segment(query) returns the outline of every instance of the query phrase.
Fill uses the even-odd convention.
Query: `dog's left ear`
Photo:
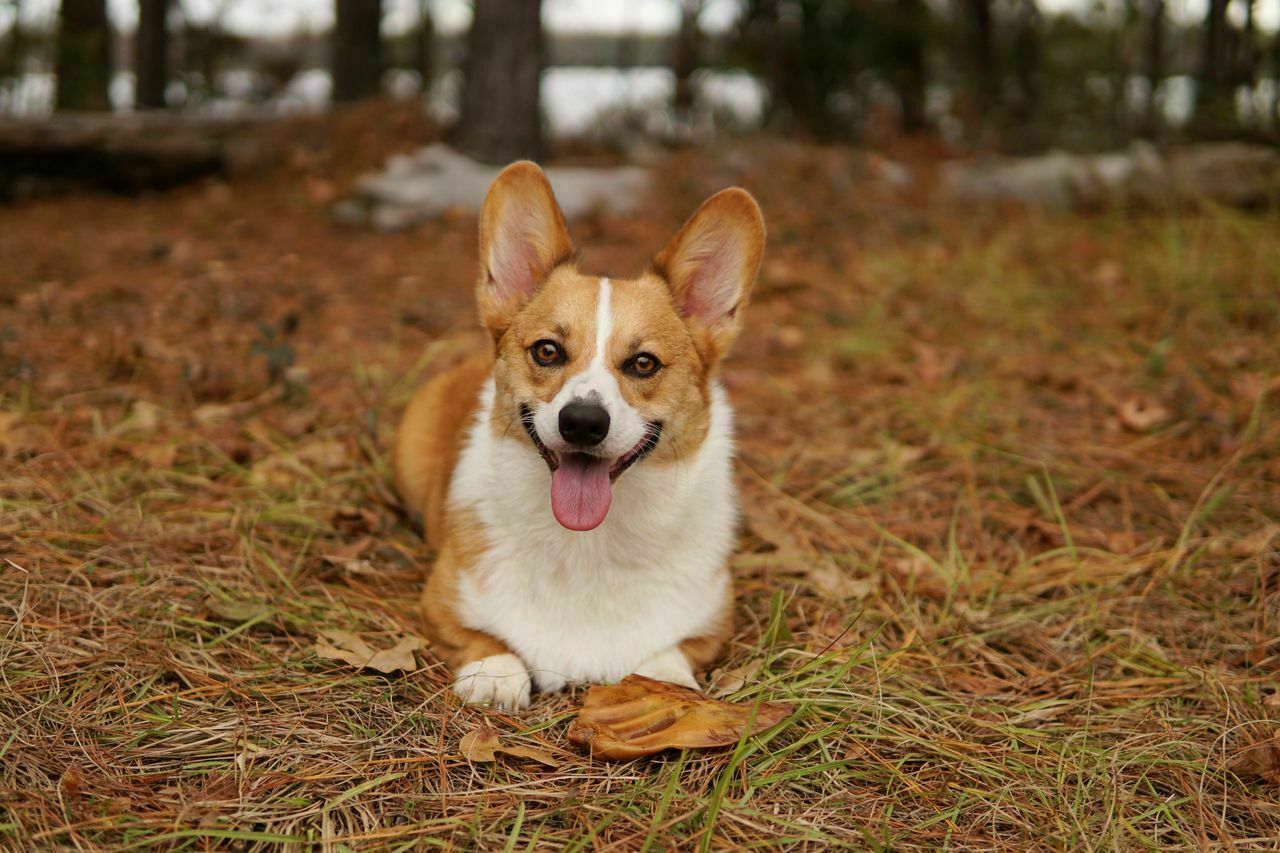
[[[765,242],[765,227],[759,206],[748,192],[739,188],[730,188],[713,195],[692,216],[654,259],[654,270],[667,281],[678,309],[695,335],[706,359],[714,363],[726,352],[740,328],[742,314],[759,270]]]
[[[548,180],[542,170],[531,161],[519,161],[505,168],[495,180],[486,197],[481,211],[479,241],[481,274],[477,287],[477,299],[482,321],[496,339],[510,324],[516,313],[534,294],[555,267],[573,257],[574,249],[565,221]]]

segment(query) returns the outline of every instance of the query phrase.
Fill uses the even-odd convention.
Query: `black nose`
[[[609,414],[603,406],[590,402],[575,401],[569,403],[562,408],[559,415],[559,430],[563,439],[570,444],[580,447],[589,447],[597,445],[607,436],[610,424]]]

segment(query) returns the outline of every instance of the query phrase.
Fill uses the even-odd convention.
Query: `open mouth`
[[[627,469],[651,453],[658,445],[663,426],[662,421],[653,421],[648,424],[643,438],[629,451],[616,459],[608,470],[610,479],[614,480]],[[527,434],[552,473],[554,474],[561,465],[562,455],[566,460],[576,457],[602,462],[606,460],[591,454],[574,452],[558,453],[548,448],[539,437],[534,424],[533,413],[527,406],[521,406],[520,419]]]
[[[520,419],[533,444],[546,463],[552,475],[551,496],[553,511],[558,521],[566,528],[578,531],[590,530],[602,523],[610,508],[612,483],[626,470],[644,458],[656,448],[662,431],[662,422],[648,423],[644,436],[631,450],[612,461],[589,453],[575,452],[557,453],[546,446],[538,436],[531,409],[521,406]]]

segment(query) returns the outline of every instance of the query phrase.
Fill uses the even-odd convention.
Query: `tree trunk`
[[[1270,48],[1271,56],[1270,68],[1273,82],[1268,110],[1267,123],[1274,138],[1280,139],[1280,31],[1272,36]]]
[[[537,158],[542,152],[539,88],[543,59],[543,42],[541,26],[541,0],[475,0],[465,68],[466,75],[461,117],[454,136],[454,143],[460,150],[483,162],[502,163],[521,158]]]
[[[1237,83],[1252,88],[1256,85],[1258,77],[1259,53],[1257,41],[1256,8],[1256,0],[1245,0],[1245,20],[1243,30],[1240,34],[1238,54],[1234,66],[1233,80]]]
[[[1229,0],[1209,0],[1202,35],[1202,58],[1197,90],[1196,104],[1197,122],[1206,128],[1215,129],[1221,125],[1230,107],[1228,76],[1226,72],[1227,50],[1227,23],[1226,16]]]
[[[1001,77],[995,43],[992,0],[963,0],[965,12],[968,19],[969,43],[969,59],[974,88],[975,102],[980,112],[986,114],[997,107],[1001,101],[1000,84]]]
[[[11,5],[13,17],[13,21],[8,34],[7,49],[4,55],[0,57],[0,78],[11,77],[20,80],[23,70],[22,65],[25,48],[25,35],[22,22],[23,8],[23,0],[12,0]]]
[[[421,76],[422,83],[421,87],[424,94],[429,91],[434,75],[435,56],[434,51],[434,39],[435,33],[430,0],[419,0],[418,7],[418,25],[415,44],[415,64]]]
[[[163,109],[166,105],[166,91],[168,83],[168,15],[172,0],[140,0],[138,26],[135,38],[135,71],[136,77],[135,104],[140,109]]]
[[[926,64],[926,51],[928,40],[928,10],[923,0],[897,0],[895,11],[898,17],[899,39],[899,55],[896,59],[896,86],[902,106],[901,125],[903,133],[918,133],[926,128],[927,122],[925,111],[927,79]]]
[[[1165,48],[1166,0],[1149,0],[1146,4],[1146,37],[1143,54],[1143,73],[1147,80],[1148,88],[1143,116],[1140,123],[1140,135],[1147,139],[1153,139],[1159,135],[1162,123],[1157,95],[1164,76]]]
[[[63,110],[107,111],[111,109],[109,90],[111,70],[111,32],[108,20],[105,0],[62,0],[60,9],[56,61],[56,109]]]
[[[1012,76],[1016,86],[1016,94],[1011,105],[1010,113],[1014,124],[1016,147],[1023,151],[1040,149],[1042,140],[1036,122],[1040,104],[1039,63],[1041,52],[1041,16],[1035,0],[1020,0],[1016,11],[1011,54]]]
[[[771,120],[782,116],[784,126],[794,120],[794,108],[791,101],[792,91],[791,79],[796,75],[789,73],[787,58],[789,52],[785,35],[779,15],[778,0],[761,0],[762,14],[767,23],[764,46],[766,67],[769,83]]]
[[[336,11],[332,47],[333,102],[351,102],[374,96],[379,92],[382,67],[381,34],[380,30],[382,17],[381,0],[336,0]]]
[[[692,76],[699,66],[700,40],[698,20],[704,4],[703,0],[680,0],[681,16],[680,25],[675,41],[672,59],[672,69],[675,80],[673,108],[678,119],[685,120],[690,116],[695,102],[695,93],[692,84]]]

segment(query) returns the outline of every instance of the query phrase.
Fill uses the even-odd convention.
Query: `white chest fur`
[[[550,506],[550,473],[525,435],[494,438],[489,421],[494,389],[490,380],[483,393],[479,415],[451,480],[450,506],[475,511],[486,527],[489,548],[461,582],[459,612],[463,624],[501,639],[526,663],[540,690],[556,690],[568,682],[616,681],[662,650],[710,630],[730,591],[726,562],[732,546],[736,519],[736,496],[732,478],[732,414],[722,389],[714,387],[709,435],[695,454],[672,465],[638,464],[616,481],[611,509],[603,524],[589,532],[572,532],[557,524]]]

